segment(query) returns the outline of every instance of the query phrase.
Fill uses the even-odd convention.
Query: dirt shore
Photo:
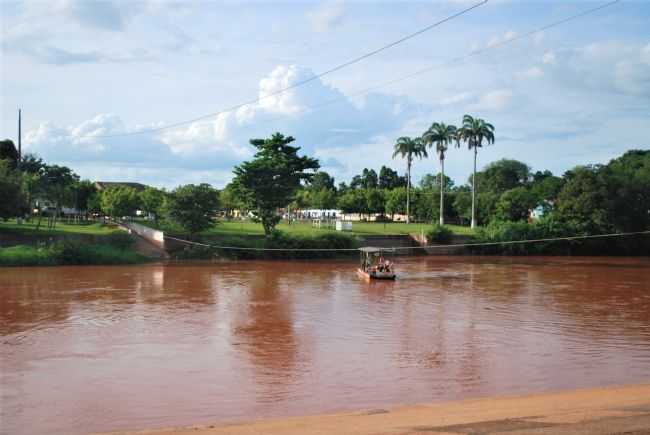
[[[161,429],[132,432],[112,432],[111,435],[172,435],[275,434],[292,435],[339,434],[453,434],[506,434],[510,435],[539,434],[650,434],[650,383],[641,385],[609,387],[513,397],[483,398],[436,404],[409,406],[390,409],[376,409],[357,412],[230,424]]]

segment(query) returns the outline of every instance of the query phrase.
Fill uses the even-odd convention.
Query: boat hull
[[[361,269],[357,269],[357,274],[361,277],[367,280],[395,280],[397,274],[390,272],[369,272],[371,273],[366,272]]]

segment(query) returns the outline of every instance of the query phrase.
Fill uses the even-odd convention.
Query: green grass
[[[105,225],[100,223],[81,223],[77,224],[57,223],[56,228],[51,230],[47,228],[47,220],[43,219],[40,227],[37,231],[37,220],[33,219],[31,222],[24,222],[19,225],[13,220],[5,222],[0,220],[0,232],[9,232],[30,235],[58,235],[75,234],[98,235],[108,235],[122,231],[117,227]]]
[[[0,248],[0,266],[21,266],[44,265],[56,265],[56,259],[50,248],[38,248],[31,246],[19,245],[6,248]]]
[[[68,244],[60,243],[52,245],[37,247],[33,246],[21,245],[5,248],[0,248],[0,266],[41,266],[64,265],[98,265],[135,264],[145,262],[147,258],[129,249],[125,249],[107,244]]]
[[[418,223],[387,223],[365,222],[352,222],[352,232],[343,232],[354,236],[377,235],[396,235],[426,233],[432,228],[432,224]],[[262,224],[249,221],[221,221],[216,225],[202,233],[203,236],[231,236],[264,235]],[[287,234],[301,236],[311,236],[330,233],[338,233],[334,228],[317,228],[312,226],[311,222],[302,222],[290,224],[282,222],[275,228]],[[475,233],[469,227],[454,225],[446,226],[456,235],[471,235]],[[180,233],[184,232],[180,227],[166,223],[158,227],[164,231]],[[154,226],[151,221],[138,221],[145,225]]]

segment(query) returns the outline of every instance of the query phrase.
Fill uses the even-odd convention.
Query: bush
[[[277,251],[223,249],[193,245],[175,253],[174,258],[179,259],[210,259],[217,255],[228,258],[237,259],[275,259],[320,258],[331,258],[344,256],[350,254],[356,255],[356,251],[319,251],[319,249],[356,249],[358,245],[357,239],[349,235],[334,233],[321,234],[316,236],[303,236],[291,235],[275,230],[268,238],[256,237],[246,237],[226,236],[215,238],[203,238],[204,243],[216,246],[227,246],[247,248],[258,248],[281,249]],[[300,251],[307,248],[307,251]]]
[[[114,233],[108,236],[107,239],[108,244],[111,246],[121,250],[126,250],[132,246],[135,242],[134,238],[130,235],[125,232],[117,232],[119,233]]]
[[[0,248],[0,266],[23,266],[52,265],[56,264],[56,257],[52,255],[51,249],[43,246],[38,247],[23,245],[19,245],[6,248]]]
[[[108,244],[88,244],[66,241],[48,245],[30,246],[22,245],[0,249],[0,266],[66,265],[135,264],[145,262],[146,258],[136,252],[119,248]]]
[[[87,244],[66,241],[66,242],[55,244],[53,248],[59,264],[68,265],[86,265],[109,264],[132,264],[144,262],[145,257],[135,252],[107,244]]]
[[[495,245],[472,247],[471,252],[481,254],[523,255],[646,255],[650,250],[650,237],[632,237],[601,238],[587,239],[546,241],[527,243],[499,244]],[[545,239],[589,235],[582,228],[569,222],[559,221],[551,215],[531,224],[520,222],[493,222],[486,227],[478,230],[475,239],[476,243],[487,243]]]
[[[426,234],[427,239],[430,243],[434,242],[436,243],[447,244],[452,241],[453,233],[450,229],[443,225],[435,224]]]
[[[174,258],[180,260],[205,259],[210,259],[214,258],[217,254],[217,249],[210,247],[198,245],[189,245],[181,250],[174,253]]]

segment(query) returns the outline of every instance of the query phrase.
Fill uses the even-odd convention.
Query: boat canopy
[[[372,247],[362,247],[358,250],[364,253],[370,254],[371,253],[394,252],[394,248],[390,248]]]

